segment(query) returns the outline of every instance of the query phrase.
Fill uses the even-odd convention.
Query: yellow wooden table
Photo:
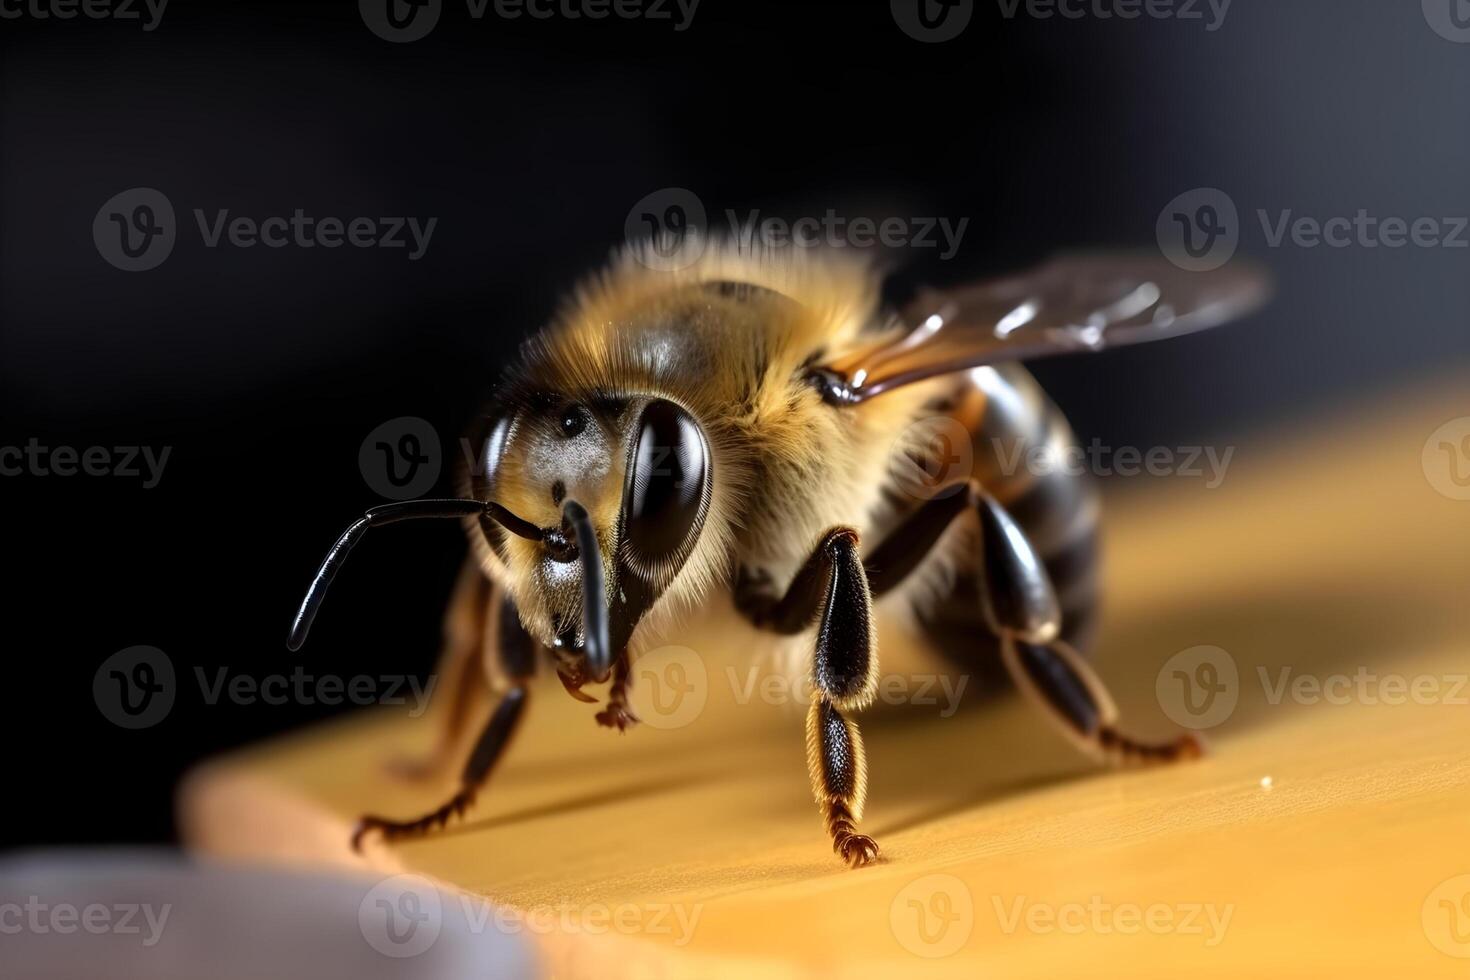
[[[410,815],[441,801],[444,786],[407,786],[382,773],[381,759],[429,744],[431,725],[385,708],[209,763],[185,781],[179,806],[187,844],[204,854],[255,861],[348,865],[384,875],[409,870],[538,920],[532,935],[554,976],[659,977],[1452,976],[1470,975],[1470,499],[1456,478],[1470,473],[1470,456],[1451,456],[1469,428],[1470,400],[1465,378],[1364,408],[1361,414],[1242,440],[1218,489],[1186,477],[1122,480],[1108,502],[1106,573],[1110,599],[1098,664],[1132,730],[1164,736],[1180,721],[1207,727],[1208,759],[1167,769],[1095,771],[1020,701],[966,698],[950,717],[934,664],[891,629],[880,641],[892,699],[862,715],[872,777],[864,826],[884,847],[882,864],[851,872],[831,854],[806,783],[801,700],[770,667],[720,643],[723,609],[712,609],[669,658],[684,670],[683,701],[652,681],[643,725],[622,736],[594,726],[591,709],[547,684],[536,690],[524,731],[468,818],[435,837],[351,854],[347,836],[360,811]]]

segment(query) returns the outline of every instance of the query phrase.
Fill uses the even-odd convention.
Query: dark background
[[[810,6],[703,0],[685,32],[666,22],[473,19],[453,0],[425,40],[391,45],[367,31],[354,3],[259,5],[172,0],[156,30],[113,20],[0,19],[0,445],[174,447],[159,487],[117,477],[2,477],[9,808],[2,845],[171,838],[173,785],[191,761],[344,709],[203,703],[192,670],[426,673],[436,654],[440,609],[464,546],[453,524],[380,535],[341,579],[311,645],[292,656],[282,642],[289,615],[331,536],[378,497],[358,470],[358,446],[373,427],[399,416],[422,416],[452,439],[520,339],[548,316],[560,290],[605,258],[635,201],[666,186],[691,188],[710,211],[970,218],[959,254],[944,262],[933,248],[895,254],[894,294],[1021,266],[1064,246],[1152,245],[1155,219],[1171,197],[1200,185],[1224,188],[1243,212],[1243,250],[1267,261],[1279,280],[1274,305],[1240,326],[1181,342],[1038,368],[1084,438],[1138,445],[1194,443],[1267,428],[1397,391],[1470,361],[1470,251],[1445,249],[1267,248],[1254,211],[1439,218],[1470,213],[1470,48],[1432,32],[1416,0],[1237,0],[1217,32],[1198,21],[1005,18],[986,0],[957,40],[923,45],[899,30],[886,1]],[[302,208],[311,215],[438,217],[427,255],[411,263],[402,249],[204,248],[191,209],[264,217]],[[179,213],[179,244],[159,269],[127,274],[103,262],[90,235],[94,214],[114,194],[139,185],[161,189]],[[110,653],[140,643],[166,650],[180,676],[179,700],[165,721],[127,732],[104,719],[90,692],[94,673]]]

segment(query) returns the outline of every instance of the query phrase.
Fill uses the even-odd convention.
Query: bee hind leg
[[[867,559],[869,581],[875,596],[894,588],[922,561],[954,520],[962,513],[975,512],[980,524],[979,589],[983,621],[1000,642],[1001,658],[1013,680],[1084,753],[1113,764],[1155,763],[1197,757],[1203,753],[1203,744],[1195,734],[1185,734],[1170,742],[1154,744],[1131,738],[1116,729],[1117,710],[1105,687],[1084,660],[1062,639],[1062,610],[1045,565],[1009,512],[974,479],[925,503]]]
[[[1082,658],[1068,645],[1058,640],[1045,645],[1029,643],[1008,632],[1001,639],[1002,659],[1016,684],[1081,751],[1097,760],[1120,766],[1171,762],[1200,757],[1205,752],[1203,742],[1193,733],[1184,733],[1172,741],[1154,743],[1137,740],[1117,730],[1117,710],[1106,690]]]
[[[1084,753],[1115,765],[1166,762],[1202,756],[1204,744],[1190,732],[1169,742],[1154,744],[1131,738],[1116,729],[1117,709],[1099,678],[1071,647],[1058,638],[1062,627],[1060,606],[1045,566],[1018,525],[993,497],[972,483],[968,494],[981,522],[980,597],[984,620],[1001,642],[1002,659],[1012,679]]]

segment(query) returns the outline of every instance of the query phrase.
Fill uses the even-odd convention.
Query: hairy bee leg
[[[360,818],[352,837],[353,850],[360,850],[363,839],[371,831],[380,831],[387,840],[424,833],[442,826],[468,808],[508,745],[523,716],[528,696],[526,683],[534,671],[536,649],[534,640],[523,630],[510,598],[495,596],[489,629],[497,639],[496,664],[499,683],[506,688],[469,755],[460,779],[460,788],[445,804],[417,818],[400,822],[371,814]],[[467,683],[476,684],[475,678],[465,678]]]
[[[447,609],[444,628],[444,644],[435,672],[439,679],[439,689],[448,699],[448,705],[439,721],[435,745],[426,755],[391,758],[386,765],[393,774],[412,780],[423,780],[436,775],[447,766],[464,732],[466,719],[484,699],[487,690],[479,671],[488,641],[487,631],[495,590],[472,556],[464,564]]]
[[[605,727],[616,728],[621,732],[638,723],[640,719],[632,712],[628,698],[628,689],[631,683],[631,673],[628,653],[624,650],[613,663],[607,706],[594,717],[597,723]]]
[[[872,700],[877,678],[877,657],[873,635],[871,597],[858,548],[857,531],[837,527],[826,534],[781,601],[772,610],[771,626],[795,633],[819,610],[820,617],[812,666],[813,700],[806,724],[807,758],[814,796],[836,853],[854,868],[876,861],[880,850],[873,838],[856,832],[866,795],[866,759],[858,726],[843,713],[858,711]]]

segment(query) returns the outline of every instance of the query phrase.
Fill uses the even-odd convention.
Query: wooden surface
[[[211,763],[185,781],[180,806],[187,843],[212,856],[419,872],[513,910],[564,908],[574,926],[535,937],[554,976],[635,977],[1465,976],[1470,970],[1469,878],[1470,789],[1470,688],[1455,681],[1470,671],[1470,503],[1437,493],[1420,457],[1433,430],[1470,410],[1464,379],[1333,420],[1241,441],[1217,490],[1189,478],[1119,480],[1109,499],[1107,574],[1110,601],[1098,667],[1134,731],[1169,734],[1182,685],[1172,670],[1205,680],[1195,664],[1166,661],[1198,645],[1222,648],[1238,668],[1234,711],[1207,733],[1213,752],[1204,762],[1148,771],[1095,771],[1019,700],[966,706],[947,719],[932,705],[876,706],[861,718],[871,760],[866,829],[884,846],[882,864],[850,872],[829,853],[805,775],[801,704],[759,695],[738,703],[751,661],[716,609],[683,640],[705,669],[703,711],[675,711],[683,727],[641,727],[622,736],[593,726],[592,711],[549,686],[537,689],[525,731],[467,819],[436,837],[351,855],[346,839],[361,810],[408,816],[440,801],[443,788],[406,786],[382,774],[380,759],[428,743],[429,725],[385,708]],[[883,671],[916,692],[933,667],[890,630],[883,635]],[[1347,678],[1327,688],[1341,704],[1287,693],[1272,704],[1266,678]],[[1401,704],[1393,677],[1433,679],[1438,693]],[[623,927],[592,935],[602,909],[636,908]]]

